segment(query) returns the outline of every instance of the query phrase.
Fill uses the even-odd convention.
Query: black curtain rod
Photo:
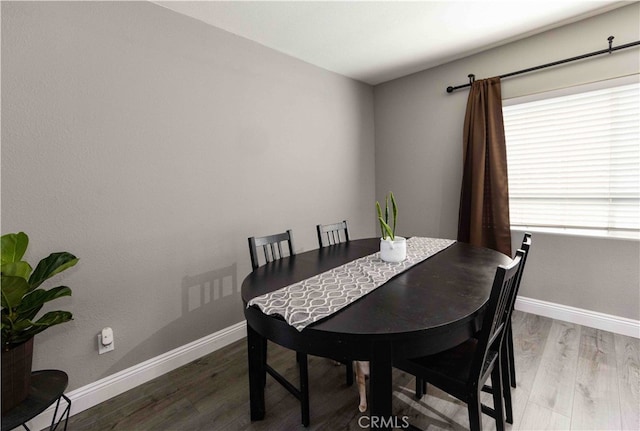
[[[609,48],[593,52],[570,58],[549,63],[505,74],[499,76],[501,79],[521,74],[546,68],[570,62],[575,61],[602,54],[610,54],[615,51],[624,49],[639,45],[640,45],[640,40],[616,47],[612,47],[614,36],[608,36]],[[469,83],[457,86],[450,86],[445,90],[449,93],[461,88],[470,87],[475,80],[475,74],[469,74]]]

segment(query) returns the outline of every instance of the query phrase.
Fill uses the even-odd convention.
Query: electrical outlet
[[[101,354],[114,350],[114,339],[113,332],[111,328],[104,328],[98,335],[98,353]]]

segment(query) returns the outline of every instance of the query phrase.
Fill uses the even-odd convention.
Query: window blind
[[[562,228],[636,232],[640,231],[640,82],[555,97],[521,103],[505,104],[503,111],[507,152],[511,225],[516,226]]]

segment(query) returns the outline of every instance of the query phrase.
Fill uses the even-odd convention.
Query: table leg
[[[265,396],[264,391],[265,369],[265,360],[264,356],[266,341],[262,336],[252,329],[250,325],[247,325],[248,361],[250,399],[250,414],[251,420],[262,420],[265,415]]]
[[[377,424],[376,429],[391,429],[395,423],[392,414],[392,349],[389,343],[375,344],[370,366],[370,379],[371,401],[370,405],[371,421],[372,425]]]

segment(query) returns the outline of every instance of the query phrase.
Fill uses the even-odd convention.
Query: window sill
[[[622,231],[613,231],[589,229],[562,228],[540,227],[512,225],[510,230],[521,232],[537,232],[555,235],[597,238],[610,239],[631,240],[640,241],[640,232]]]

